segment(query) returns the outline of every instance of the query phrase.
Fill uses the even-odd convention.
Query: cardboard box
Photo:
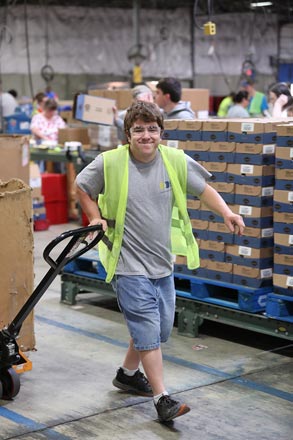
[[[184,152],[194,160],[198,162],[204,162],[208,161],[209,153],[208,151],[193,151],[187,150]]]
[[[206,269],[207,277],[216,280],[230,283],[231,281],[232,283],[233,269],[233,265],[230,263],[225,262],[213,261],[208,260],[207,266]]]
[[[293,224],[293,213],[282,212],[274,212],[274,223],[276,223],[289,224],[289,225]]]
[[[203,121],[202,129],[203,131],[202,136],[202,140],[207,141],[222,142],[226,142],[227,140],[227,132],[228,124],[227,120],[224,120],[217,119],[213,120]]]
[[[274,273],[282,274],[287,275],[293,276],[293,253],[289,255],[287,254],[275,254],[274,257]]]
[[[243,236],[235,235],[235,244],[242,246],[257,248],[274,247],[273,232],[273,228],[259,228],[245,227]]]
[[[116,104],[116,101],[112,99],[101,98],[99,97],[87,95],[78,95],[76,105],[76,113],[75,115],[76,119],[81,120],[87,122],[105,125],[113,125],[114,114],[113,113],[113,108]]]
[[[211,221],[209,224],[208,235],[208,240],[227,243],[228,244],[233,244],[234,242],[234,234],[232,234],[228,228],[224,223],[214,222]]]
[[[226,203],[230,204],[234,204],[235,202],[235,197],[234,190],[235,192],[235,187],[234,183],[216,182],[210,182],[209,185],[213,187],[222,197],[225,201]]]
[[[288,180],[291,181],[293,180],[293,168],[289,169],[284,169],[276,168],[275,173],[276,185],[280,183],[280,181],[284,181],[284,185],[286,185]]]
[[[278,137],[282,136],[289,137],[293,137],[293,124],[281,124],[277,125],[277,135]]]
[[[14,318],[33,291],[34,278],[33,265],[33,244],[32,215],[32,206],[31,191],[30,187],[20,180],[13,179],[9,181],[0,183],[0,233],[1,237],[0,258],[0,282],[1,286],[0,305],[0,327],[1,329],[10,322]],[[21,329],[19,338],[17,342],[22,351],[30,350],[35,347],[35,341],[33,315],[32,312],[25,321]]]
[[[88,145],[90,142],[88,134],[88,127],[68,128],[70,127],[62,129],[59,129],[58,136],[58,140],[59,144],[64,144],[65,142],[69,142],[73,141],[80,142],[83,144]]]
[[[233,163],[234,161],[235,143],[231,142],[210,142],[209,155],[208,160],[211,162],[218,162],[218,161],[222,162]]]
[[[206,152],[209,150],[210,146],[210,142],[198,141],[179,141],[179,148],[185,150],[185,151],[200,152]],[[206,155],[207,159],[205,160],[208,160],[208,154]]]
[[[207,240],[207,236],[209,223],[208,221],[204,221],[197,219],[190,219],[193,231],[193,233],[196,239],[200,239]]]
[[[226,244],[226,261],[243,266],[248,266],[254,268],[264,269],[269,267],[273,267],[273,248],[254,248],[245,246],[233,245]]]
[[[201,119],[204,118],[208,117],[209,107],[209,93],[210,95],[209,89],[198,89],[186,88],[182,88],[182,101],[185,101],[190,102],[190,105],[192,109],[196,114],[197,118]]]
[[[132,101],[132,93],[131,89],[112,90],[100,89],[93,89],[88,91],[88,94],[92,96],[100,97],[105,98],[112,99],[116,101],[116,105],[118,110],[122,110],[126,109],[131,105]]]
[[[29,145],[28,138],[26,137],[14,135],[15,136],[0,135],[0,180],[4,181],[8,181],[9,179],[16,178],[20,179],[29,185],[29,166],[30,158]]]
[[[271,267],[266,268],[262,269],[255,268],[233,264],[233,283],[238,284],[248,287],[258,288],[266,286],[272,285],[273,272]]]
[[[274,233],[274,239],[275,245],[279,245],[287,247],[292,247],[292,253],[293,251],[293,235],[284,234],[278,233]]]
[[[245,225],[249,227],[264,228],[268,228],[272,227],[273,223],[273,206],[257,207],[242,205],[230,205],[230,209],[235,213],[242,215],[244,218]]]
[[[293,277],[291,276],[284,275],[280,274],[275,274],[274,272],[273,277],[273,285],[281,288],[284,290],[279,293],[284,293],[291,296],[293,295]],[[277,294],[278,292],[274,289],[274,290]]]
[[[185,140],[196,141],[200,141],[202,137],[202,132],[201,130],[202,126],[202,122],[197,120],[179,120],[178,128],[179,132],[178,134],[178,138],[183,141]]]
[[[274,186],[266,187],[247,185],[243,185],[235,184],[235,204],[241,205],[258,206],[256,207],[267,206],[272,206],[273,203]]]
[[[190,209],[196,210],[200,209],[201,204],[200,200],[195,198],[193,199],[188,198],[187,201],[187,208]]]
[[[227,182],[233,182],[239,184],[251,185],[268,186],[273,186],[275,179],[275,169],[274,165],[262,165],[240,164],[228,164],[227,169]]]
[[[276,131],[275,126],[271,123],[266,123],[262,121],[249,119],[241,119],[232,121],[234,120],[229,121],[228,128],[227,140],[230,141],[245,143],[266,144],[272,144],[276,142]]]
[[[215,261],[224,262],[225,260],[225,244],[226,243],[207,240],[200,240],[199,246],[200,252],[200,257],[211,261]]]
[[[91,147],[95,149],[100,149],[98,150],[105,151],[111,149],[116,148],[119,143],[118,139],[118,135],[117,128],[113,126],[93,125],[88,127],[88,133]]]
[[[244,143],[236,143],[236,151],[234,157],[235,163],[244,164],[264,165],[275,164],[275,158],[274,154],[275,150],[275,144],[268,144],[262,145],[264,144]]]
[[[285,212],[292,213],[293,215],[293,191],[275,190],[274,193],[274,210],[280,212]]]

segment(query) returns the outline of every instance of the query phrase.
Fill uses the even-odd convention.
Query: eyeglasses
[[[150,126],[146,127],[138,126],[130,129],[131,134],[132,134],[135,136],[142,136],[145,132],[146,131],[150,134],[159,134],[161,130],[160,127],[156,126]]]

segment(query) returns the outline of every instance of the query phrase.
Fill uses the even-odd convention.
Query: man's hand
[[[234,214],[231,210],[231,213],[227,213],[223,218],[224,218],[224,222],[225,224],[229,229],[232,233],[236,233],[239,235],[243,235],[245,226],[243,219],[240,215],[236,214]]]
[[[92,219],[88,226],[98,225],[102,225],[102,228],[104,232],[106,231],[108,227],[107,225],[107,221],[103,219],[99,218],[95,218],[93,219]]]

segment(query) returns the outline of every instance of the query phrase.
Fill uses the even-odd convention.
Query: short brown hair
[[[124,130],[127,136],[131,135],[130,134],[130,129],[137,120],[141,120],[144,122],[156,122],[163,131],[164,127],[163,122],[163,117],[159,108],[156,104],[150,102],[140,101],[131,105],[127,111],[124,121]]]
[[[44,104],[44,110],[56,110],[58,109],[58,105],[56,101],[53,99],[47,99]]]

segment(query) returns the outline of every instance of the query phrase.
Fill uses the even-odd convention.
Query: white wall
[[[70,7],[51,7],[47,9],[28,6],[29,24],[29,37],[31,57],[32,73],[37,76],[45,62],[45,27],[46,13],[48,17],[49,39],[49,62],[57,74],[78,75],[107,75],[128,77],[132,66],[127,57],[127,52],[133,44],[132,19],[132,11],[126,9]],[[252,50],[254,62],[259,73],[271,78],[273,73],[269,63],[269,56],[277,54],[277,21],[276,16],[257,15],[255,23],[252,14],[233,14],[213,17],[217,27],[217,35],[213,37],[204,36],[203,31],[195,30],[195,73],[200,87],[205,87],[204,82],[206,77],[208,86],[215,89],[211,92],[220,94],[217,83],[223,87],[223,71],[232,80],[233,86],[241,72],[241,66],[246,53]],[[191,79],[192,71],[190,57],[191,50],[190,39],[190,13],[188,9],[179,8],[175,10],[141,10],[141,40],[147,47],[150,55],[148,60],[143,63],[143,73],[145,77],[175,76],[182,79]],[[10,44],[4,40],[1,49],[1,70],[5,78],[9,74],[27,75],[27,64],[25,40],[24,11],[23,6],[11,6],[8,10],[7,25],[12,34],[12,40]],[[208,54],[211,44],[218,56]],[[167,38],[162,42],[161,37],[162,28],[165,32]],[[220,79],[214,82],[215,76]],[[204,21],[201,17],[200,22]]]

